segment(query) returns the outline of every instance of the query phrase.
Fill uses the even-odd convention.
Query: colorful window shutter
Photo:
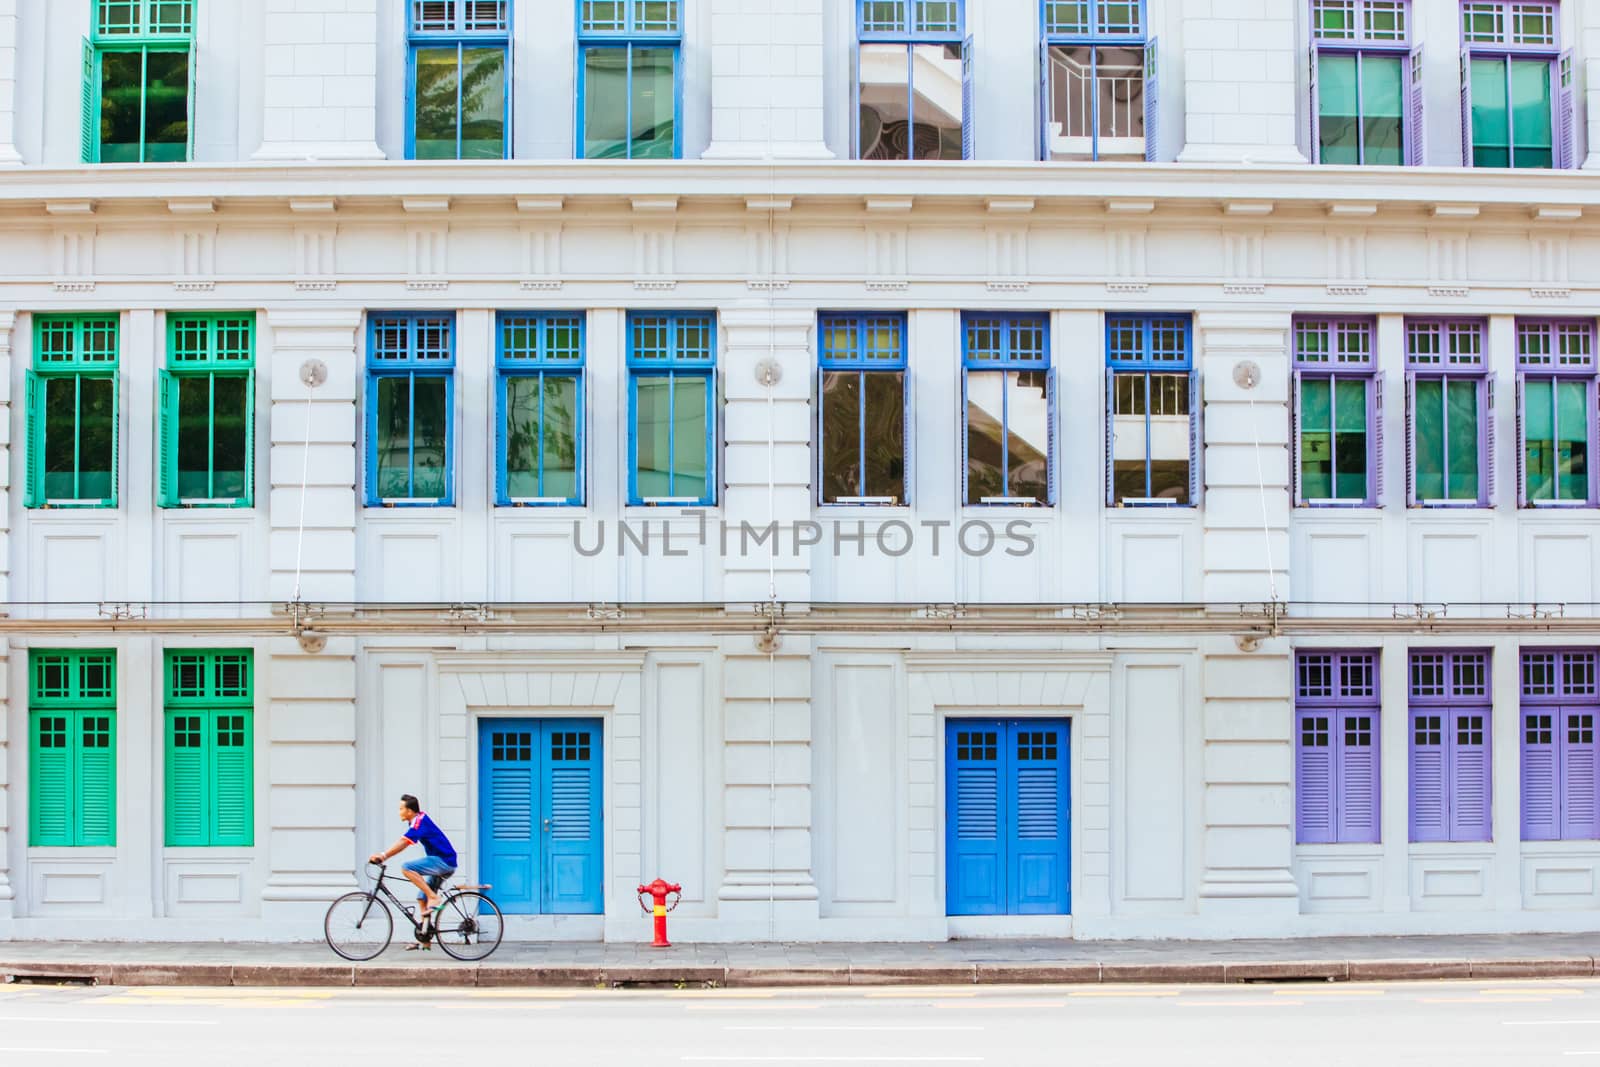
[[[1336,791],[1336,751],[1332,742],[1333,717],[1322,708],[1299,713],[1300,742],[1296,752],[1296,808],[1297,840],[1301,843],[1330,843],[1337,840],[1335,795]]]
[[[1464,46],[1460,53],[1460,81],[1462,166],[1471,168],[1474,160],[1473,140],[1471,70],[1471,52]]]
[[[1368,500],[1380,507],[1384,499],[1386,459],[1384,427],[1384,377],[1381,372],[1374,375],[1371,388],[1372,421],[1370,429],[1368,485]]]
[[[99,123],[96,68],[96,50],[88,37],[82,40],[81,73],[80,162],[87,164],[95,162],[97,155],[97,135]]]
[[[1414,842],[1471,842],[1491,840],[1491,769],[1489,757],[1492,731],[1489,676],[1490,660],[1488,652],[1419,650],[1411,653],[1410,729],[1410,839]]]
[[[39,508],[43,503],[44,460],[46,412],[44,406],[44,383],[36,371],[28,370],[25,374],[25,401],[27,414],[24,507]]]
[[[974,99],[974,62],[975,50],[972,36],[968,35],[963,41],[961,54],[962,62],[962,160],[975,160]]]
[[[1491,707],[1455,709],[1450,726],[1450,756],[1453,785],[1450,827],[1451,841],[1492,841],[1491,739],[1492,729]]]
[[[168,847],[201,846],[208,844],[207,807],[207,766],[204,717],[191,711],[168,712],[166,717],[165,802],[165,842]]]
[[[1553,94],[1556,108],[1554,137],[1555,141],[1554,166],[1559,169],[1571,169],[1579,167],[1582,162],[1577,159],[1574,133],[1575,115],[1575,94],[1572,50],[1561,52],[1553,72],[1556,90]]]
[[[29,652],[29,805],[29,845],[71,847],[115,845],[116,826],[116,690],[115,653],[108,650],[34,650]]]
[[[1339,841],[1353,843],[1375,843],[1380,840],[1379,805],[1380,781],[1379,751],[1376,709],[1342,709],[1339,716]]]
[[[1406,66],[1406,120],[1404,133],[1405,147],[1405,163],[1409,166],[1420,166],[1426,163],[1426,148],[1424,112],[1425,90],[1423,59],[1423,46],[1419,44],[1411,49]]]
[[[109,711],[81,711],[77,717],[80,743],[77,753],[76,777],[79,794],[79,844],[107,846],[115,844],[116,792],[116,770],[113,726],[114,718]]]
[[[230,712],[219,712],[212,721],[209,739],[212,743],[212,779],[215,784],[215,801],[214,844],[221,846],[250,846],[253,842],[253,742],[252,717],[246,709]]]
[[[1600,786],[1600,778],[1597,774],[1597,756],[1595,744],[1597,709],[1593,706],[1563,708],[1561,717],[1565,720],[1560,727],[1562,807],[1562,838],[1568,840],[1592,840],[1600,837],[1600,805],[1597,801],[1596,791]]]
[[[74,831],[74,804],[75,798],[72,738],[75,724],[72,714],[64,710],[32,713],[30,726],[29,811],[30,818],[29,843],[33,846],[70,846],[78,843]]]
[[[1377,843],[1380,839],[1380,792],[1378,658],[1374,652],[1299,652],[1296,661],[1296,826],[1298,843]]]
[[[1155,162],[1159,157],[1159,118],[1160,114],[1159,83],[1158,42],[1156,38],[1151,38],[1145,47],[1145,88],[1144,99],[1145,121],[1145,158],[1147,162]]]
[[[1522,717],[1523,729],[1520,764],[1521,788],[1521,819],[1523,840],[1558,840],[1561,836],[1560,806],[1558,802],[1559,750],[1555,740],[1559,714],[1557,708],[1536,706],[1524,710]]]
[[[1410,785],[1411,792],[1410,833],[1412,842],[1444,841],[1450,838],[1449,812],[1447,797],[1448,781],[1448,755],[1446,742],[1448,710],[1434,706],[1414,707],[1411,716]]]
[[[253,659],[249,650],[168,650],[164,659],[166,686],[166,753],[165,764],[166,844],[170,847],[251,846],[254,838]]]

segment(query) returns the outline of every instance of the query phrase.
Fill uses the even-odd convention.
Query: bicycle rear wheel
[[[434,936],[440,948],[455,959],[466,961],[482,960],[495,951],[503,937],[503,920],[499,909],[489,897],[474,891],[463,891],[448,897],[444,906],[435,916]]]
[[[390,942],[393,931],[393,918],[387,906],[374,895],[360,891],[344,894],[331,904],[325,917],[325,937],[331,949],[342,958],[353,961],[368,961],[383,952]]]

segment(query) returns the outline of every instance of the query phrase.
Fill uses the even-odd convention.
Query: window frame
[[[1410,842],[1486,843],[1493,841],[1493,719],[1492,652],[1487,649],[1412,648],[1408,657],[1408,821]],[[1435,830],[1421,825],[1417,795],[1422,748],[1438,751],[1440,794],[1439,826]],[[1466,759],[1475,755],[1481,776],[1482,823],[1469,827],[1459,808],[1462,789],[1459,777]],[[1425,688],[1418,683],[1424,658],[1436,660],[1440,674],[1438,687]],[[1424,744],[1420,735],[1431,726],[1418,721],[1439,718],[1439,740]],[[1477,718],[1481,739],[1475,743],[1462,739],[1472,728],[1469,718]],[[1463,684],[1463,671],[1477,671],[1476,685],[1469,679]]]
[[[502,311],[496,315],[496,480],[496,507],[583,507],[586,500],[586,448],[588,443],[586,380],[587,315],[581,311]],[[534,378],[540,380],[541,411],[543,400],[542,382],[547,377],[574,378],[576,411],[574,422],[575,474],[574,495],[567,497],[512,498],[509,491],[509,457],[510,427],[509,388],[512,378]],[[571,322],[577,332],[577,358],[561,358],[550,354],[548,331],[561,321]],[[536,336],[533,356],[514,355],[508,340],[509,331],[521,327],[532,329]],[[542,427],[537,448],[542,481],[544,446]]]
[[[1199,373],[1194,364],[1193,315],[1187,312],[1106,313],[1103,333],[1106,356],[1105,456],[1106,506],[1114,508],[1199,508],[1203,484],[1200,468],[1203,450],[1202,424],[1203,406]],[[1187,373],[1189,380],[1188,411],[1190,443],[1188,499],[1180,503],[1169,498],[1141,497],[1118,498],[1115,489],[1114,442],[1115,383],[1118,375],[1143,374],[1145,383],[1145,481],[1147,495],[1153,485],[1151,447],[1150,375]],[[1166,328],[1181,322],[1182,354],[1178,359],[1156,358],[1154,339],[1156,327],[1165,324]],[[1136,356],[1118,355],[1115,333],[1126,326],[1137,326],[1141,338]]]
[[[908,317],[905,311],[825,312],[818,312],[816,439],[815,473],[817,480],[816,504],[821,507],[909,507],[913,481],[911,387],[908,357],[909,332]],[[902,469],[900,492],[892,496],[869,496],[862,493],[828,500],[824,494],[826,467],[826,402],[824,388],[828,373],[856,373],[859,379],[857,411],[858,429],[857,460],[860,473],[856,488],[861,491],[866,472],[866,376],[875,373],[901,373]],[[888,358],[867,355],[866,330],[881,323],[892,323],[895,330],[895,354]],[[830,328],[849,328],[856,338],[848,352],[830,352],[826,340]]]
[[[365,506],[369,508],[454,507],[454,465],[456,461],[455,424],[455,372],[458,335],[456,311],[411,310],[407,311],[368,311],[366,318],[365,396],[367,407],[365,419],[366,445]],[[417,378],[441,378],[445,381],[444,494],[439,497],[382,497],[379,492],[378,442],[379,438],[379,382],[399,378],[408,380],[408,486],[415,492],[416,416],[415,385]],[[420,323],[442,321],[448,334],[448,344],[443,356],[418,355],[417,337]],[[404,354],[391,358],[378,356],[378,330],[386,325],[405,323],[407,339]]]
[[[1381,652],[1375,649],[1303,648],[1296,651],[1294,663],[1295,837],[1296,845],[1352,844],[1382,844],[1382,761]],[[1305,824],[1302,798],[1306,723],[1308,717],[1328,718],[1328,740],[1326,746],[1333,764],[1329,775],[1329,820],[1331,829],[1324,839]],[[1345,792],[1345,754],[1349,744],[1347,718],[1368,717],[1371,780],[1370,830],[1355,822]],[[1311,657],[1327,658],[1330,684],[1327,692],[1307,692],[1305,670]],[[1349,670],[1359,663],[1368,684],[1364,687],[1349,685]]]
[[[1516,345],[1516,440],[1517,502],[1519,508],[1539,509],[1592,508],[1600,506],[1596,468],[1596,437],[1600,430],[1600,407],[1597,403],[1596,375],[1597,369],[1595,319],[1573,317],[1518,316],[1515,322]],[[1562,500],[1558,495],[1549,500],[1532,500],[1528,493],[1525,386],[1531,380],[1550,382],[1554,395],[1558,383],[1576,381],[1583,382],[1585,393],[1585,477],[1586,495],[1583,500]],[[1557,348],[1557,331],[1565,327],[1581,327],[1588,351],[1575,361],[1564,362]],[[1534,363],[1523,350],[1523,339],[1528,328],[1550,329],[1549,365]],[[1552,442],[1560,442],[1559,422],[1552,424]],[[1553,395],[1554,415],[1558,417],[1559,409]],[[1559,479],[1554,486],[1559,491]]]
[[[968,310],[961,314],[961,404],[960,419],[961,449],[961,480],[960,503],[961,507],[1054,507],[1057,501],[1058,462],[1056,457],[1058,384],[1053,360],[1050,315],[1046,312],[989,312]],[[1003,376],[1013,371],[1046,373],[1046,461],[1045,498],[1001,496],[969,501],[969,380],[973,373],[994,373]],[[979,323],[994,323],[1000,327],[1001,354],[993,358],[974,355],[973,332]],[[1001,467],[1009,484],[1009,392],[1002,381],[1002,450]],[[1024,328],[1038,331],[1040,336],[1038,356],[1018,355],[1017,334]]]
[[[585,159],[585,122],[587,93],[585,56],[591,49],[624,49],[628,71],[627,152],[621,159],[633,161],[632,81],[633,75],[632,55],[634,47],[653,48],[670,48],[673,54],[674,93],[673,110],[673,159],[683,159],[683,104],[684,82],[683,59],[683,0],[668,0],[674,7],[674,28],[661,30],[643,29],[636,25],[636,14],[647,0],[622,0],[625,23],[622,29],[598,29],[585,23],[584,6],[594,0],[574,0],[576,8],[576,91],[574,101],[574,146],[576,159]]]
[[[1574,750],[1592,766],[1600,765],[1600,685],[1596,684],[1598,654],[1594,648],[1526,646],[1520,650],[1518,661],[1519,674],[1518,741],[1520,767],[1519,804],[1520,837],[1521,841],[1600,840],[1600,803],[1582,835],[1573,833],[1565,800],[1567,792],[1567,768]],[[1533,777],[1530,771],[1530,745],[1550,746],[1552,806],[1550,832],[1531,832],[1529,790]],[[1550,672],[1548,689],[1530,686],[1530,665],[1536,657],[1548,657]],[[1591,737],[1587,742],[1572,739],[1569,714],[1587,715]],[[1530,733],[1547,727],[1551,736],[1548,742],[1528,740]],[[1533,722],[1535,716],[1549,716],[1549,724]],[[1579,685],[1572,685],[1576,673]]]
[[[466,26],[468,0],[449,0],[453,5],[452,27],[442,29],[419,28],[418,10],[428,0],[408,0],[406,37],[407,57],[405,99],[405,159],[416,160],[416,120],[417,110],[416,81],[418,51],[455,47],[457,70],[456,103],[456,150],[453,161],[462,161],[462,70],[465,49],[500,48],[503,52],[503,144],[502,159],[513,159],[513,92],[514,82],[513,59],[514,12],[516,5],[510,0],[497,0],[503,5],[504,17],[498,28],[476,29]]]
[[[1406,318],[1406,396],[1405,400],[1407,507],[1455,509],[1493,507],[1497,494],[1495,402],[1494,377],[1489,368],[1487,320],[1468,317],[1419,316]],[[1449,384],[1463,380],[1474,383],[1478,424],[1476,449],[1478,492],[1473,498],[1422,498],[1417,493],[1420,452],[1417,437],[1418,404],[1416,387],[1419,382],[1439,380],[1444,394],[1447,420]],[[1419,339],[1431,333],[1437,351],[1427,353],[1418,348]],[[1446,421],[1444,467],[1447,490],[1449,478],[1449,429]],[[1463,352],[1456,343],[1457,338],[1471,338],[1475,351]]]
[[[1383,378],[1377,358],[1377,323],[1372,316],[1305,314],[1292,319],[1291,473],[1295,507],[1324,508],[1380,508],[1384,492]],[[1361,497],[1308,498],[1304,495],[1303,386],[1308,380],[1330,382],[1330,446],[1334,465],[1332,486],[1337,492],[1337,381],[1360,380],[1363,384],[1366,427],[1364,435],[1366,460],[1365,491]],[[1327,360],[1313,359],[1302,347],[1302,338],[1317,325],[1327,328]],[[1357,336],[1364,338],[1365,355],[1354,359],[1344,357],[1342,339]]]
[[[974,55],[973,38],[966,29],[966,0],[948,0],[956,6],[956,24],[953,29],[919,30],[915,26],[917,6],[926,0],[890,0],[905,4],[905,24],[894,30],[867,30],[865,24],[865,5],[875,0],[854,0],[851,82],[851,159],[861,162],[861,46],[903,46],[906,53],[907,77],[908,153],[906,157],[875,161],[890,163],[915,162],[916,92],[914,49],[919,46],[958,47],[962,53],[962,159],[974,159],[973,73]]]
[[[255,804],[254,797],[256,747],[254,743],[254,700],[256,695],[253,648],[182,648],[164,648],[162,659],[163,834],[165,847],[251,847],[254,843]],[[175,793],[170,777],[176,760],[177,718],[198,718],[203,765],[201,815],[204,832],[186,836],[176,830]],[[234,729],[221,721],[224,717],[241,719],[242,742],[235,747],[243,752],[244,779],[236,801],[242,802],[241,830],[229,835],[221,827],[219,748],[218,734]],[[181,692],[174,680],[174,664],[180,659],[199,659],[206,679],[201,692]],[[243,660],[243,692],[226,692],[214,682],[223,657],[236,657]]]
[[[117,509],[120,505],[121,448],[120,403],[120,314],[113,311],[33,315],[32,367],[25,371],[26,432],[26,467],[24,483],[24,507],[30,509]],[[74,483],[81,478],[82,380],[108,380],[111,384],[112,449],[109,497],[48,498],[45,493],[45,458],[49,439],[47,413],[49,381],[70,379],[79,384],[75,390]],[[71,339],[66,359],[41,359],[46,351],[46,333],[66,329]],[[109,358],[92,358],[88,338],[91,329],[110,332]]]
[[[169,509],[232,508],[249,510],[254,504],[256,434],[255,367],[258,317],[254,311],[168,312],[165,317],[166,363],[158,374],[159,470],[155,488],[158,507]],[[212,397],[209,411],[210,433],[208,478],[214,482],[216,471],[214,460],[217,415],[215,397],[215,382],[218,377],[243,378],[245,386],[244,494],[238,498],[178,496],[179,412],[180,382],[187,378],[206,378],[211,382]],[[184,355],[178,339],[182,330],[203,326],[206,340],[200,355]],[[246,339],[246,354],[239,356],[225,354],[219,339],[224,330],[243,329]]]
[[[188,18],[186,27],[180,30],[149,30],[151,13],[159,5],[174,0],[131,0],[137,13],[137,30],[125,34],[106,30],[107,0],[92,0],[90,35],[84,38],[82,47],[81,162],[91,164],[101,163],[102,59],[106,53],[136,53],[141,55],[139,164],[154,162],[146,159],[145,100],[148,77],[148,57],[150,52],[181,52],[187,55],[186,141],[183,162],[192,161],[194,155],[196,20],[199,4],[192,0],[179,0],[187,5]]]
[[[120,691],[116,649],[107,648],[30,648],[27,655],[28,787],[28,847],[114,847],[116,843],[118,695]],[[44,757],[40,740],[43,726],[41,718],[61,719],[66,743],[58,747],[68,749],[63,795],[75,806],[64,816],[65,830],[58,834],[47,833],[42,821],[45,812],[40,790],[46,777],[40,772]],[[90,729],[89,719],[107,719],[104,779],[107,783],[106,833],[89,834],[84,824],[83,755],[86,750],[85,735]],[[46,657],[60,657],[66,665],[68,684],[66,692],[43,692],[40,680],[41,663]],[[103,693],[84,694],[84,668],[93,660],[108,672]]]
[[[1476,168],[1472,120],[1471,62],[1476,59],[1505,61],[1507,147],[1508,166],[1485,169],[1566,170],[1582,165],[1576,157],[1572,131],[1576,122],[1575,105],[1576,85],[1572,49],[1563,47],[1561,35],[1561,0],[1459,0],[1457,7],[1457,27],[1461,44],[1462,148],[1463,166]],[[1539,59],[1549,63],[1551,122],[1551,162],[1549,167],[1516,167],[1515,108],[1511,63],[1516,60]],[[1552,38],[1547,42],[1519,42],[1513,39],[1512,25],[1519,8],[1542,8],[1549,12]],[[1465,21],[1471,6],[1501,11],[1503,39],[1495,41],[1469,40]]]
[[[1144,119],[1145,161],[1154,162],[1158,148],[1159,88],[1159,65],[1158,38],[1149,32],[1147,0],[1121,0],[1136,5],[1138,26],[1130,31],[1115,31],[1103,27],[1100,13],[1109,0],[1039,0],[1040,52],[1039,121],[1040,159],[1047,162],[1084,162],[1078,158],[1057,159],[1052,156],[1049,145],[1052,93],[1050,50],[1056,47],[1089,47],[1091,60],[1089,79],[1098,85],[1098,50],[1111,47],[1136,47],[1141,50],[1144,85]],[[1083,3],[1088,28],[1080,30],[1062,29],[1053,26],[1050,13],[1055,7]],[[1091,151],[1087,161],[1100,162],[1100,93],[1091,94],[1090,129]]]
[[[719,411],[717,361],[720,338],[717,312],[709,310],[630,310],[626,317],[626,368],[628,380],[627,443],[627,505],[633,507],[674,506],[715,507],[719,496],[718,415]],[[680,377],[704,379],[705,383],[706,410],[705,449],[705,495],[698,497],[674,496],[644,498],[638,492],[638,385],[641,379],[664,377],[675,383]],[[660,358],[640,355],[636,347],[637,325],[646,319],[662,319],[668,326],[667,354]],[[705,355],[679,355],[678,348],[680,326],[698,320],[702,321],[708,333]],[[675,423],[668,440],[675,440]],[[675,387],[669,385],[669,398]]]
[[[1311,162],[1321,164],[1321,111],[1319,91],[1321,55],[1354,56],[1356,63],[1357,122],[1363,129],[1366,116],[1363,73],[1364,57],[1397,58],[1401,61],[1402,125],[1401,166],[1416,166],[1425,164],[1423,105],[1425,101],[1423,70],[1423,43],[1411,44],[1415,13],[1410,0],[1376,0],[1382,3],[1396,2],[1404,24],[1404,33],[1398,39],[1369,36],[1369,15],[1375,0],[1348,0],[1355,25],[1354,34],[1346,38],[1321,37],[1317,18],[1319,9],[1328,0],[1310,0],[1309,96],[1309,145]],[[1379,165],[1367,163],[1365,132],[1357,140],[1358,166]]]

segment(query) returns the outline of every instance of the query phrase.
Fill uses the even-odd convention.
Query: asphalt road
[[[0,987],[0,1066],[13,1067],[133,1064],[205,1065],[440,1064],[493,1067],[503,1064],[651,1067],[684,1064],[958,1064],[1201,1067],[1439,1065],[1443,1067],[1600,1063],[1600,980],[1538,982],[1047,987],[901,987],[768,991],[393,990],[14,987]]]

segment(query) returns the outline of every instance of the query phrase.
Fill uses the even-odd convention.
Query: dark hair
[[[416,796],[409,794],[402,794],[399,799],[410,810],[414,812],[420,813],[422,809]]]

